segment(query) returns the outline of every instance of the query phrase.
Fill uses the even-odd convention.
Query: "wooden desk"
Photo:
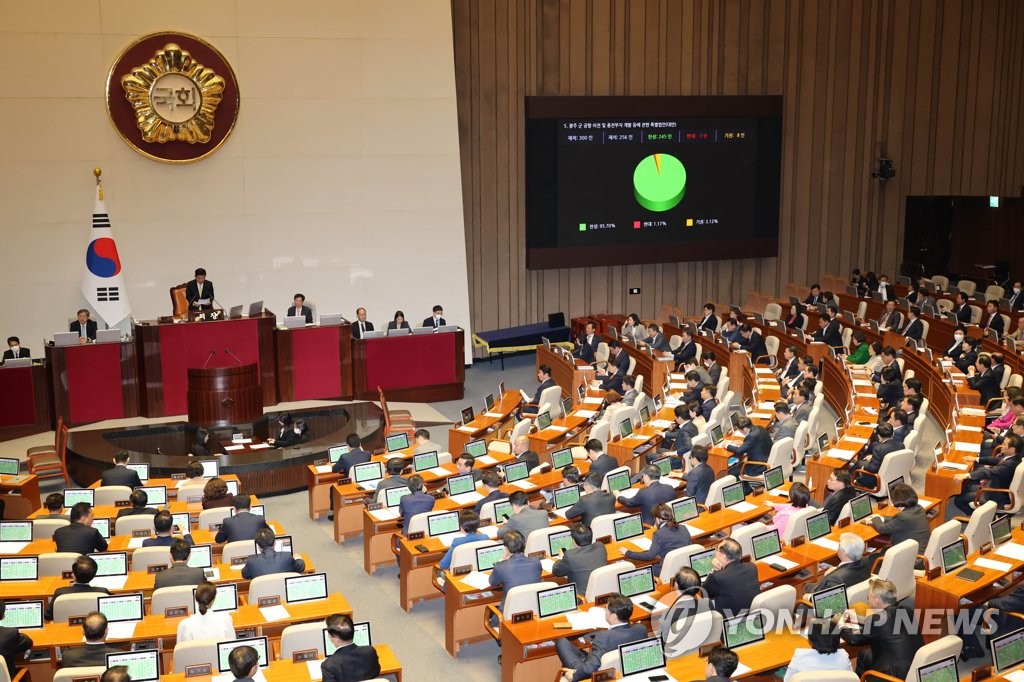
[[[788,631],[778,633],[774,632],[767,633],[764,641],[736,649],[741,663],[751,669],[750,673],[745,673],[743,677],[770,673],[788,664],[797,648],[809,647],[808,641],[802,635]],[[706,660],[695,653],[668,661],[666,669],[669,674],[679,681],[701,679],[705,674]]]
[[[331,490],[333,485],[342,478],[341,474],[330,471],[322,473],[318,470],[318,466],[331,466],[327,465],[307,465],[308,505],[309,518],[315,521],[331,511]]]
[[[539,370],[540,365],[548,365],[551,369],[551,379],[563,389],[561,397],[572,396],[575,404],[579,385],[587,386],[590,380],[594,378],[596,371],[592,366],[584,364],[570,363],[559,353],[554,352],[539,344],[536,353],[536,366]]]
[[[292,329],[275,329],[276,367],[278,396],[282,402],[319,399],[351,399],[353,394],[352,371],[352,344],[351,325],[346,323],[337,325],[315,326]]]
[[[548,460],[545,456],[551,450],[559,449],[585,431],[589,430],[591,423],[590,419],[571,413],[567,416],[554,420],[549,428],[542,431],[537,431],[529,434],[530,449],[538,454],[542,462]]]
[[[68,346],[47,346],[45,351],[55,415],[63,417],[65,424],[71,426],[104,420],[140,416],[140,379],[137,360],[136,344],[130,342],[116,343],[111,342]]]
[[[0,441],[4,441],[53,430],[53,416],[51,392],[51,385],[47,375],[48,368],[42,364],[34,364],[28,367],[0,367]]]
[[[449,428],[449,434],[448,451],[453,455],[453,459],[465,451],[466,444],[472,440],[483,438],[496,438],[501,428],[510,421],[514,419],[516,411],[522,401],[521,395],[513,390],[506,390],[503,396],[496,402],[489,413],[478,414],[472,421],[459,428]]]
[[[353,390],[355,398],[363,400],[375,400],[379,398],[378,390],[383,389],[389,399],[395,401],[430,402],[461,399],[464,394],[465,369],[464,362],[464,330],[451,332],[352,340]]]
[[[31,508],[36,509],[41,501],[38,476],[31,474],[21,474],[14,476],[0,475],[0,494],[9,495],[18,495],[23,497],[31,503]],[[7,519],[16,518],[11,515],[11,507],[14,505],[9,505],[9,509]]]
[[[268,682],[305,682],[313,679],[309,674],[307,662],[296,663],[290,660],[276,660],[270,662],[269,666],[262,671]],[[402,682],[402,667],[395,655],[388,645],[384,644],[373,645],[377,651],[382,675],[394,675],[398,682]],[[215,676],[201,676],[186,678],[185,673],[166,673],[160,676],[164,682],[178,682],[206,680],[213,680]],[[316,661],[317,667],[324,659],[320,659]]]

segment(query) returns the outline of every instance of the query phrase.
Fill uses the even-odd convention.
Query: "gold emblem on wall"
[[[138,152],[152,159],[173,163],[184,163],[198,160],[212,154],[226,141],[236,122],[239,105],[238,85],[231,67],[221,53],[200,38],[186,34],[165,32],[144,36],[125,49],[112,66],[107,82],[107,105],[112,123],[126,143]]]

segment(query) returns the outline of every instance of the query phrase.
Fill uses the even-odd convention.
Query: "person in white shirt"
[[[205,639],[232,640],[237,639],[230,612],[218,612],[211,609],[216,598],[217,592],[216,588],[211,582],[203,582],[196,589],[195,598],[199,611],[189,616],[179,623],[177,634],[177,642],[191,641]]]
[[[812,648],[799,648],[795,649],[784,678],[784,682],[790,682],[795,674],[811,671],[852,671],[849,655],[841,648],[839,636],[827,621],[816,620],[811,622],[807,637]]]

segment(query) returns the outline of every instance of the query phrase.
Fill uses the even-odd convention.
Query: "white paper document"
[[[311,682],[316,682],[322,680],[322,672],[321,668],[322,660],[316,659],[318,660],[307,660],[306,662],[308,675]],[[234,676],[230,674],[230,677],[233,681]]]
[[[491,418],[500,419],[504,418],[504,414],[500,412],[485,412],[484,416]]]
[[[609,626],[605,618],[605,608],[596,606],[585,612],[575,612],[566,614],[567,619],[574,630],[607,629]]]
[[[592,410],[580,409],[576,409],[572,414],[577,417],[585,419],[590,419],[597,415],[597,411]]]
[[[528,490],[537,487],[527,479],[517,481],[510,484],[523,490]]]
[[[738,513],[746,513],[752,511],[757,508],[757,505],[752,504],[744,501],[727,508]]]
[[[332,469],[332,465],[328,464],[318,465],[314,467],[316,473],[321,474],[326,474],[331,473]]]
[[[582,401],[582,403],[587,404],[592,404],[599,405],[603,402],[603,398],[599,397],[594,397],[586,396]]]
[[[668,420],[656,419],[649,422],[652,427],[660,429],[666,429],[671,428],[673,422]]]
[[[828,451],[828,456],[845,461],[851,460],[855,455],[857,451],[834,448]]]
[[[542,431],[545,432],[564,433],[568,431],[568,427],[555,425],[551,425]]]
[[[462,536],[461,532],[456,531],[456,532],[435,536],[435,539],[439,540],[442,544],[446,548],[450,547],[453,541],[458,537]]]
[[[381,521],[388,521],[396,519],[399,517],[399,511],[397,507],[395,508],[383,508],[368,512],[369,515],[376,520]]]
[[[483,498],[483,494],[473,491],[468,492],[456,495],[450,497],[451,500],[460,506],[463,506],[474,503]]]
[[[748,417],[752,419],[771,419],[773,416],[773,414],[769,412],[764,412],[758,411],[749,413]]]
[[[843,440],[850,443],[865,444],[867,443],[869,439],[865,438],[850,436],[846,436]]]
[[[19,554],[29,543],[27,542],[0,542],[0,554]]]
[[[490,586],[489,584],[490,572],[473,571],[459,578],[463,583],[475,589],[480,590],[486,589]]]
[[[627,542],[637,547],[641,551],[647,551],[651,548],[652,542],[651,538],[643,537],[636,537],[631,539]]]
[[[109,576],[97,577],[90,581],[90,585],[94,587],[103,587],[109,590],[119,590],[123,588],[127,580],[128,575],[118,575],[114,576]]]
[[[129,639],[133,637],[139,621],[124,621],[120,622],[114,622],[108,623],[107,638],[112,639]]]
[[[944,461],[940,463],[940,468],[947,469],[963,471],[967,471],[969,468],[968,464],[956,462],[948,461]]]
[[[957,431],[972,432],[981,432],[982,430],[981,426],[957,425]]]
[[[497,463],[496,459],[488,455],[484,455],[479,457],[475,458],[475,462],[476,462],[484,466],[491,466]]]
[[[542,571],[547,574],[551,574],[552,573],[555,560],[550,558],[542,559],[541,560]]]
[[[995,570],[1003,573],[1008,572],[1013,568],[1012,564],[993,560],[985,558],[978,558],[973,563],[974,568],[975,567]]]
[[[427,473],[433,474],[434,476],[441,477],[447,477],[451,472],[447,469],[445,467],[439,466],[427,470]]]
[[[640,489],[638,488],[628,488],[618,492],[618,497],[626,498],[630,500],[637,495]]]
[[[287,619],[291,616],[285,606],[281,605],[274,605],[276,606],[262,607],[259,609],[264,619],[268,622],[283,620]]]
[[[234,451],[241,450],[245,448],[245,445],[232,445],[228,446],[224,446],[223,450],[228,451]]]
[[[250,450],[258,450],[267,449],[273,447],[269,444],[265,443],[255,444],[250,446]]]
[[[981,445],[980,443],[970,443],[955,441],[953,444],[952,449],[960,451],[975,453],[980,453]]]
[[[833,540],[823,537],[812,541],[812,544],[825,548],[831,551],[837,551],[839,547],[839,543]]]
[[[758,563],[769,564],[774,564],[782,567],[787,570],[791,569],[797,566],[797,562],[792,561],[776,555],[775,556],[771,556],[758,560]]]
[[[999,546],[994,552],[994,554],[1020,561],[1024,561],[1024,545],[1013,542],[1008,542]]]
[[[457,430],[464,433],[470,433],[470,434],[474,433],[478,430],[476,427],[468,426],[460,426]]]
[[[965,415],[976,416],[985,416],[986,414],[985,410],[980,408],[970,407],[965,407],[960,410],[961,414]]]

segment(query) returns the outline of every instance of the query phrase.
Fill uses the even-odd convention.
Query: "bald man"
[[[539,466],[540,462],[538,454],[529,449],[529,438],[524,435],[518,437],[515,441],[513,451],[516,456],[518,462],[526,462],[530,471]]]

